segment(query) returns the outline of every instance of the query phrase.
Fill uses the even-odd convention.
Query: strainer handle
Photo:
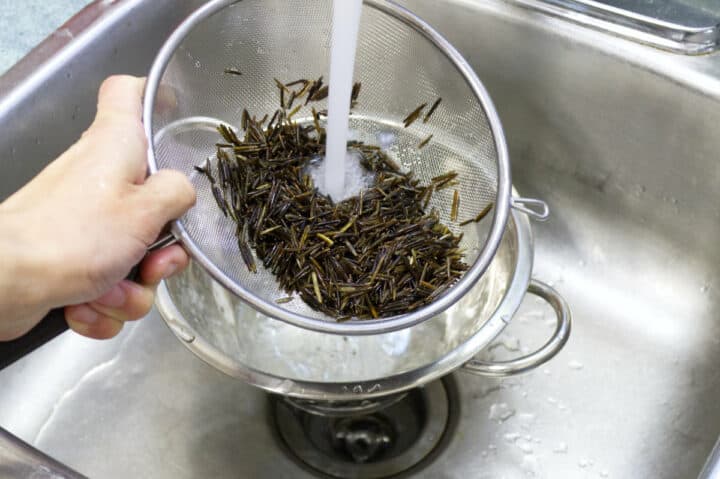
[[[534,279],[529,283],[528,292],[545,300],[555,310],[557,321],[556,329],[550,339],[538,350],[525,356],[508,361],[490,362],[472,359],[463,365],[462,370],[478,375],[494,377],[504,377],[527,372],[545,363],[555,356],[565,345],[569,337],[571,329],[571,314],[568,304],[551,286]]]
[[[518,211],[525,213],[530,217],[538,221],[546,221],[550,215],[550,210],[548,204],[544,201],[539,199],[531,198],[511,197],[511,207]]]

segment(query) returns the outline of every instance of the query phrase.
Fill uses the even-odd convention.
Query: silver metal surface
[[[715,446],[712,451],[703,469],[697,479],[716,479],[720,478],[720,440]]]
[[[288,453],[304,464],[319,472],[338,478],[376,479],[390,477],[403,473],[408,477],[413,477],[441,453],[443,447],[454,434],[460,409],[457,400],[456,386],[454,381],[445,378],[409,392],[401,401],[385,409],[371,413],[343,417],[329,416],[319,416],[294,409],[285,400],[273,398],[271,409],[275,427]]]
[[[363,5],[355,64],[355,79],[363,83],[362,99],[354,110],[350,127],[360,140],[378,145],[383,137],[393,138],[387,154],[424,183],[448,171],[458,172],[459,218],[472,218],[490,204],[494,204],[492,220],[464,225],[450,221],[452,198],[450,189],[433,195],[429,207],[437,211],[442,221],[465,234],[461,243],[469,268],[454,285],[424,306],[406,314],[370,320],[338,321],[298,300],[281,304],[276,300],[288,296],[270,272],[261,266],[253,274],[239,258],[236,228],[217,207],[210,185],[193,167],[215,153],[219,124],[240,125],[242,109],[261,115],[277,109],[278,95],[274,79],[316,78],[328,73],[331,0],[212,0],[193,14],[174,31],[159,53],[149,73],[144,102],[144,123],[147,136],[152,139],[148,155],[150,173],[169,168],[185,173],[197,190],[197,204],[173,225],[172,231],[193,257],[219,283],[264,315],[310,330],[341,335],[373,335],[401,330],[435,317],[464,297],[490,266],[504,232],[510,206],[510,169],[502,126],[487,91],[468,64],[446,39],[411,12],[387,0],[366,0]],[[440,97],[444,100],[430,123],[403,129],[402,119],[420,103]],[[434,142],[418,152],[416,145],[431,133]],[[221,74],[227,67],[240,68],[242,76]],[[297,118],[310,118],[310,104],[300,109]],[[171,93],[172,105],[163,99]]]
[[[720,148],[720,56],[677,56],[498,0],[414,0],[405,2],[457,46],[487,86],[506,129],[515,185],[524,194],[544,198],[554,211],[551,220],[533,225],[536,246],[534,275],[560,291],[573,309],[573,336],[562,352],[538,371],[503,380],[457,373],[462,413],[457,432],[437,461],[414,477],[431,479],[562,478],[693,478],[698,476],[720,433],[720,248],[720,167],[716,156]],[[190,479],[201,477],[308,479],[312,477],[280,452],[265,421],[266,399],[262,392],[212,369],[181,346],[155,311],[111,342],[93,342],[68,333],[0,374],[0,426],[89,477],[108,479],[135,477]],[[22,88],[8,92],[8,77],[1,77],[0,197],[12,191],[77,138],[90,121],[100,79],[111,72],[145,73],[167,33],[201,0],[116,1],[98,24],[77,35],[70,48],[38,71],[28,63],[9,77]],[[540,346],[556,326],[552,309],[529,298],[487,353],[488,359],[504,360]]]
[[[682,0],[655,0],[644,2],[629,0],[510,0],[527,7],[593,28],[621,36],[659,48],[678,53],[695,55],[716,51],[720,43],[720,15],[712,11]]]
[[[557,318],[557,324],[551,337],[542,347],[521,357],[503,361],[489,362],[473,358],[462,366],[464,371],[486,376],[499,377],[506,377],[511,375],[524,373],[543,365],[557,355],[562,349],[570,337],[571,323],[571,316],[570,309],[566,302],[554,289],[539,281],[534,280],[529,283],[528,292],[546,301],[552,306]]]
[[[388,395],[372,399],[365,399],[361,400],[340,402],[336,401],[320,401],[295,398],[290,396],[279,396],[295,409],[301,410],[308,413],[326,417],[344,417],[358,415],[368,414],[385,409],[405,398],[407,392],[401,392],[396,394]]]
[[[0,477],[5,478],[60,479],[83,479],[83,476],[44,454],[6,431],[0,428]]]

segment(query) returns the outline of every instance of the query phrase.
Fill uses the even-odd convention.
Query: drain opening
[[[452,436],[459,414],[457,388],[451,376],[410,391],[382,408],[349,408],[347,402],[341,403],[339,411],[354,410],[352,414],[333,412],[333,403],[320,404],[328,414],[319,414],[317,408],[298,407],[296,399],[290,401],[280,396],[271,396],[271,418],[284,450],[298,463],[322,477],[378,479],[413,473],[426,466],[439,454]]]

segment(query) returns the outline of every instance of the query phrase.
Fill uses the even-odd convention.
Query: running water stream
[[[329,81],[328,109],[324,188],[335,202],[344,199],[347,190],[356,190],[350,185],[346,185],[346,172],[350,163],[356,160],[346,151],[349,132],[349,118],[356,48],[362,5],[362,0],[334,0]]]

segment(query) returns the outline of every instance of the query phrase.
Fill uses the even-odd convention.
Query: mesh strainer
[[[307,306],[301,299],[279,305],[275,300],[287,296],[267,270],[250,273],[239,255],[234,225],[218,209],[206,179],[192,168],[214,156],[218,124],[240,125],[243,108],[259,117],[278,108],[278,91],[273,78],[286,82],[304,78],[317,78],[328,73],[332,0],[214,0],[186,19],[162,48],[149,75],[144,106],[145,127],[152,144],[149,156],[150,172],[166,168],[182,171],[190,178],[198,193],[197,205],[173,225],[173,234],[217,281],[264,314],[312,330],[341,334],[377,334],[412,326],[445,310],[463,296],[484,273],[499,246],[512,201],[508,154],[500,122],[488,94],[465,60],[442,36],[413,14],[390,1],[364,0],[355,69],[355,80],[362,82],[362,93],[349,123],[355,139],[383,146],[391,157],[426,184],[433,177],[455,169],[459,174],[459,221],[474,217],[489,204],[494,202],[493,217],[461,227],[450,219],[453,187],[434,194],[430,205],[455,232],[463,231],[466,260],[471,267],[455,285],[431,303],[408,314],[371,320],[339,322]],[[419,121],[405,130],[401,119],[423,102],[431,103],[440,96],[442,103],[428,123]],[[297,121],[310,120],[310,105],[294,116]],[[420,151],[417,144],[432,133],[433,141]],[[240,69],[242,76],[224,74],[226,68]]]

